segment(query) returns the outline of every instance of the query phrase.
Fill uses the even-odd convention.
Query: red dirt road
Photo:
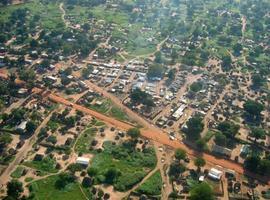
[[[195,151],[183,143],[178,141],[174,141],[170,140],[168,136],[163,132],[153,126],[151,129],[141,129],[141,135],[144,137],[162,144],[169,146],[173,148],[179,148],[185,150],[190,156],[195,157],[201,156],[208,162],[214,165],[218,165],[226,169],[230,169],[236,171],[237,173],[247,175],[253,178],[260,180],[269,184],[270,186],[270,180],[265,177],[259,176],[244,170],[242,165],[229,160],[227,160],[220,158],[220,159],[208,154]],[[133,127],[133,126],[129,124],[115,119],[102,114],[79,105],[71,102],[63,98],[53,94],[51,94],[47,97],[52,101],[70,106],[77,110],[88,114],[98,119],[124,130],[126,130]]]
[[[234,161],[227,160],[220,158],[220,159],[209,154],[198,152],[190,148],[185,144],[178,141],[174,141],[170,140],[166,133],[163,132],[159,129],[153,126],[148,125],[147,123],[143,123],[148,128],[141,129],[141,135],[144,137],[162,144],[169,146],[173,148],[179,148],[185,150],[190,156],[195,157],[201,156],[209,163],[223,167],[225,169],[230,169],[240,174],[246,175],[251,177],[262,181],[270,185],[269,177],[263,177],[244,170],[243,166],[241,164],[233,162]],[[127,130],[133,126],[129,124],[115,119],[102,114],[87,108],[71,102],[65,99],[54,94],[49,94],[48,97],[51,100],[55,102],[70,106],[77,110],[88,114],[99,119],[120,129]],[[37,93],[43,91],[35,87],[32,91]],[[7,79],[7,75],[0,73],[0,77]],[[19,80],[15,80],[18,84],[24,83]]]

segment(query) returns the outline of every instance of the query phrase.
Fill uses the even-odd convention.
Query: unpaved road
[[[0,184],[5,185],[6,185],[9,180],[11,174],[15,169],[23,160],[26,156],[29,151],[32,147],[32,145],[36,142],[37,136],[37,135],[44,126],[46,126],[47,122],[49,121],[51,116],[53,112],[51,112],[43,121],[35,131],[33,135],[28,139],[25,142],[25,143],[22,148],[20,148],[18,153],[16,154],[15,158],[4,171],[0,178]]]
[[[208,154],[196,151],[192,149],[186,145],[178,141],[174,140],[174,141],[170,140],[168,136],[163,132],[159,129],[144,120],[144,123],[142,124],[144,127],[141,131],[141,135],[144,137],[162,144],[172,147],[176,149],[182,149],[186,151],[190,156],[195,157],[201,156],[208,162],[212,164],[221,166],[225,169],[229,169],[234,170],[238,173],[247,175],[254,178],[261,180],[268,183],[270,186],[270,182],[266,177],[262,177],[246,171],[244,170],[242,165],[229,160],[227,160],[220,158],[220,159]],[[70,106],[77,110],[88,114],[98,119],[124,130],[128,130],[129,129],[134,127],[129,124],[112,118],[77,104],[75,104],[65,99],[54,94],[49,94],[49,99],[55,102]],[[125,111],[128,112],[134,112],[126,108]]]

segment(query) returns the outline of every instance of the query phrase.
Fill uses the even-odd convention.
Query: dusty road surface
[[[229,169],[234,170],[238,173],[243,174],[262,181],[270,185],[269,177],[263,177],[244,170],[243,166],[241,164],[233,162],[234,161],[226,160],[221,158],[217,158],[211,155],[193,150],[193,149],[183,143],[179,141],[174,140],[174,141],[170,140],[166,133],[165,133],[139,116],[131,110],[125,107],[124,111],[131,115],[133,114],[135,119],[139,120],[138,122],[144,127],[141,131],[141,135],[146,138],[150,139],[162,144],[172,147],[176,149],[179,148],[185,150],[190,156],[195,157],[202,156],[205,160],[211,164],[221,166],[225,169]],[[65,99],[54,94],[48,94],[48,98],[53,101],[59,103],[72,107],[77,110],[88,114],[116,127],[121,129],[126,130],[133,127],[132,125],[112,118],[77,104],[75,104]],[[109,97],[118,105],[122,105],[121,107],[124,107],[119,100],[114,96],[110,94],[103,90],[102,93]],[[94,89],[100,90],[101,88],[92,84],[96,88]],[[1,72],[0,77],[5,78]],[[40,91],[40,89],[34,89],[34,91]]]
[[[10,178],[10,174],[16,169],[17,165],[21,163],[26,156],[29,151],[32,147],[32,145],[36,142],[37,138],[37,134],[40,132],[41,128],[45,127],[51,116],[53,112],[47,116],[35,131],[33,135],[30,138],[26,140],[24,145],[23,146],[16,155],[14,160],[8,166],[0,177],[0,184],[5,185],[6,185]]]
[[[195,157],[201,156],[208,162],[212,164],[221,166],[225,169],[230,169],[235,171],[238,173],[246,175],[265,182],[270,185],[270,180],[266,177],[259,176],[250,172],[245,171],[242,165],[229,160],[226,160],[221,158],[217,158],[211,155],[193,150],[183,143],[175,140],[174,141],[170,140],[168,136],[163,132],[159,129],[151,125],[146,127],[141,130],[141,135],[144,137],[157,142],[177,149],[177,148],[185,150],[190,156]],[[77,104],[75,104],[65,99],[54,94],[49,94],[49,99],[55,102],[63,104],[72,107],[77,110],[88,114],[96,118],[121,129],[126,130],[133,127],[133,126],[129,124],[115,119],[99,113]],[[144,125],[146,124],[148,123],[144,123]]]

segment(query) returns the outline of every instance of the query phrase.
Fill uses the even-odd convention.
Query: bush
[[[91,186],[92,184],[92,179],[89,177],[84,177],[82,182],[82,186],[86,188]]]
[[[151,195],[159,195],[161,194],[162,184],[162,180],[161,176],[160,171],[157,171],[140,186],[136,191],[142,194]]]

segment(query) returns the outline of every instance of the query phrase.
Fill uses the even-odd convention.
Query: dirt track
[[[221,166],[225,169],[229,169],[234,170],[238,173],[246,175],[266,182],[270,185],[270,181],[264,177],[258,176],[252,173],[245,171],[244,170],[242,165],[229,160],[227,160],[220,158],[220,159],[208,154],[195,151],[190,148],[186,145],[178,141],[174,141],[170,140],[168,136],[164,132],[153,126],[141,129],[141,135],[144,137],[157,142],[174,148],[179,148],[185,150],[190,156],[195,157],[201,156],[208,162],[212,164]],[[61,97],[57,96],[53,94],[49,94],[49,99],[55,102],[67,105],[72,107],[75,109],[91,115],[96,118],[119,128],[125,130],[132,128],[132,125],[126,123],[112,118],[94,111],[87,108],[71,102]]]
[[[129,113],[129,115],[133,114],[135,119],[139,120],[138,122],[144,127],[141,131],[141,135],[146,138],[171,147],[176,149],[179,148],[185,150],[190,156],[195,157],[202,156],[207,162],[212,164],[221,166],[225,169],[230,169],[235,171],[240,174],[247,175],[251,177],[265,182],[270,185],[269,177],[263,177],[244,170],[242,165],[229,160],[226,160],[221,158],[217,158],[211,155],[193,150],[183,143],[175,140],[174,141],[170,140],[168,136],[162,131],[149,123],[145,120],[144,120],[135,113],[129,109],[125,108],[125,112]],[[51,100],[55,102],[70,106],[77,110],[88,114],[114,126],[121,129],[126,130],[133,127],[133,126],[129,124],[115,119],[102,114],[77,104],[75,104],[65,99],[54,94],[49,94],[48,97]],[[106,94],[105,96],[111,97],[114,103],[121,104],[121,103],[117,98],[103,90],[102,94]],[[33,89],[33,91],[42,91],[39,89]],[[3,74],[0,73],[0,77],[4,78]],[[95,86],[97,90],[101,89],[97,86]]]

